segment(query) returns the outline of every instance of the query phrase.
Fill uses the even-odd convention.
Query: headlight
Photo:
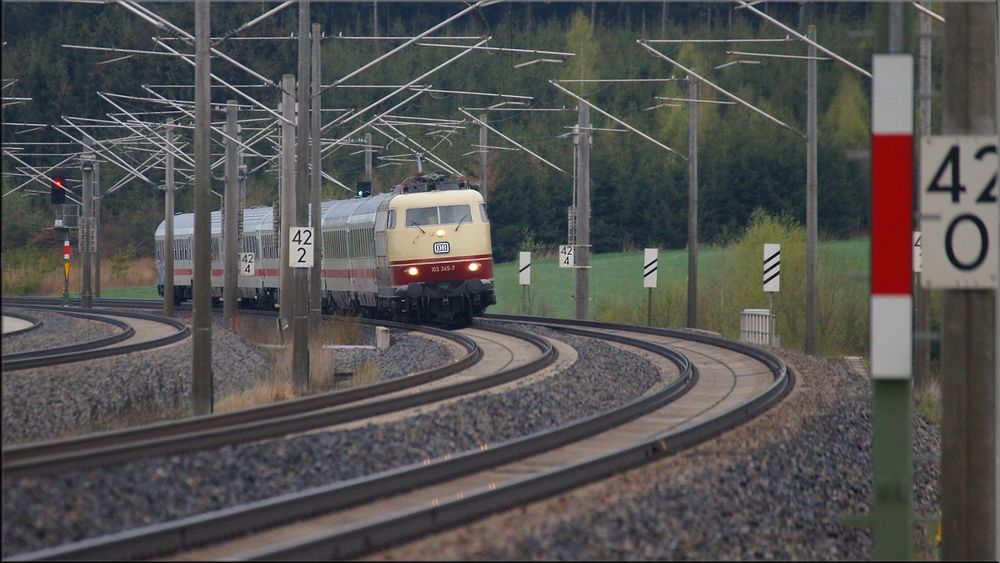
[[[472,272],[474,272],[478,271],[481,267],[480,263],[475,262],[468,264],[468,270]]]
[[[410,267],[406,269],[406,273],[410,275],[411,276],[416,276],[419,272],[418,268],[413,266]]]
[[[439,237],[444,237],[446,233],[447,232],[443,229],[438,228],[435,232],[435,236]]]

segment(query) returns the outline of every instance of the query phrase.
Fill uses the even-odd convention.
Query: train
[[[468,324],[496,301],[490,223],[484,198],[470,181],[441,173],[427,173],[409,177],[385,193],[321,202],[321,232],[317,242],[322,243],[321,296],[323,309],[330,313],[357,315],[416,323],[437,321]],[[279,305],[280,260],[285,259],[272,206],[245,208],[240,238],[241,270],[238,280],[238,301],[241,307],[273,308]],[[179,303],[192,298],[194,216],[190,213],[174,215],[174,301]],[[221,211],[211,212],[211,289],[214,302],[223,298],[223,240]],[[164,254],[165,220],[155,230],[156,265],[159,293],[163,296],[165,267]]]

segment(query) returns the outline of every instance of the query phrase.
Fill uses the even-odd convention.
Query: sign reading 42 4
[[[998,157],[996,136],[955,136],[927,136],[922,140],[920,170],[922,247],[924,256],[922,284],[925,288],[986,288],[997,286],[997,266],[1000,230],[997,207],[998,189],[997,183]]]
[[[575,268],[575,249],[573,245],[559,245],[559,268]]]
[[[250,252],[240,253],[240,276],[255,276],[255,258],[254,253]]]

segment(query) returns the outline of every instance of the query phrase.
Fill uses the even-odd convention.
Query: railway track
[[[103,338],[61,347],[41,349],[2,355],[2,371],[42,367],[71,363],[146,350],[168,345],[186,339],[191,330],[181,321],[161,316],[131,311],[111,310],[98,311],[58,307],[38,304],[24,304],[25,308],[70,316],[113,325],[119,332]]]
[[[180,558],[340,558],[356,556],[406,538],[439,530],[486,514],[546,496],[677,451],[743,422],[779,400],[792,386],[792,377],[780,359],[759,350],[699,334],[550,319],[506,318],[520,322],[535,322],[569,333],[619,342],[667,357],[677,366],[679,377],[672,383],[616,409],[501,444],[485,444],[478,450],[310,490],[175,521],[26,554],[22,559],[115,557],[122,558],[150,557],[181,550]],[[195,546],[263,529],[270,529],[198,550]]]
[[[557,359],[557,353],[546,339],[500,327],[479,328],[480,332],[519,341],[537,350],[524,361],[511,363],[507,354],[481,365],[484,355],[476,340],[467,335],[426,327],[379,322],[383,326],[413,330],[452,340],[464,348],[466,353],[449,364],[400,378],[258,407],[46,442],[38,442],[3,448],[3,470],[6,476],[15,477],[120,463],[151,456],[169,455],[195,450],[275,437],[363,419],[470,393],[512,381],[541,369]]]
[[[31,316],[19,313],[3,311],[3,337],[10,336],[24,333],[42,326],[42,321]],[[12,327],[8,327],[8,323],[9,319],[14,319],[11,323]]]

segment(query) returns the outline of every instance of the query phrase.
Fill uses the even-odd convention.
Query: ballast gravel
[[[190,403],[191,383],[191,342],[190,338],[178,343],[145,351],[69,364],[5,372],[2,379],[3,444],[50,439],[82,432],[118,427],[132,419],[153,420],[171,417]],[[216,324],[212,333],[212,365],[215,397],[249,388],[265,374],[269,367],[267,356],[254,344]]]
[[[374,329],[369,327],[361,333],[362,345],[356,346],[333,348],[334,365],[339,369],[350,371],[356,370],[359,364],[366,362],[375,362],[378,380],[382,381],[399,378],[409,374],[437,367],[451,361],[451,353],[445,345],[421,336],[401,331],[391,330],[391,344],[387,349],[380,351],[375,348],[375,336]]]
[[[41,325],[28,331],[2,337],[3,355],[85,343],[121,333],[122,329],[110,323],[34,309],[27,309],[12,307],[4,307],[4,311],[19,313],[41,321]]]
[[[618,406],[663,382],[665,377],[648,360],[616,347],[584,338],[559,335],[576,349],[580,357],[573,366],[547,378],[503,392],[478,395],[446,404],[447,408],[426,412],[399,421],[307,435],[286,439],[236,445],[184,455],[147,459],[111,468],[61,473],[57,475],[3,480],[2,548],[4,557],[153,523],[161,522],[373,473],[454,452],[477,448],[483,442],[496,442],[520,436]]]
[[[781,404],[750,423],[690,451],[632,470],[559,496],[481,520],[473,524],[375,554],[366,560],[763,560],[869,560],[873,557],[871,531],[864,523],[871,512],[872,491],[870,379],[848,369],[842,360],[823,360],[791,352],[776,351],[798,370],[797,389]],[[919,559],[934,558],[935,525],[940,507],[940,429],[919,416],[913,416],[915,544]]]

